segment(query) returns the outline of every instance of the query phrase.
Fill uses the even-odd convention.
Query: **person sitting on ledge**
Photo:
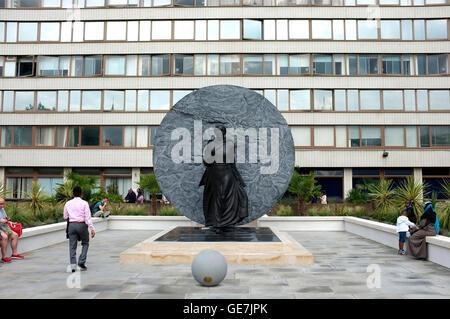
[[[136,195],[132,189],[130,188],[128,191],[128,193],[125,198],[124,201],[124,202],[129,203],[136,203],[137,197],[136,199]]]
[[[106,197],[104,197],[102,201],[97,202],[94,206],[93,211],[94,214],[93,217],[108,217],[110,214],[110,212],[105,210],[108,203],[108,198]]]
[[[7,215],[4,208],[5,204],[5,199],[0,197],[0,228],[1,244],[2,262],[7,263],[11,262],[11,259],[24,259],[24,256],[20,255],[17,251],[18,241],[18,235],[9,227],[8,223],[10,219]],[[12,254],[10,258],[6,257],[7,251],[7,245],[9,239],[11,243]]]

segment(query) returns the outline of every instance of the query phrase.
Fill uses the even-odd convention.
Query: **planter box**
[[[275,227],[282,231],[344,231],[344,218],[342,217],[330,216],[332,217],[308,216],[292,216],[280,217],[264,216],[257,220],[257,225],[260,227]]]
[[[196,227],[201,226],[184,216],[111,216],[107,218],[109,222],[108,229],[115,230],[126,230],[130,229],[137,230],[163,230],[175,226],[187,226]]]

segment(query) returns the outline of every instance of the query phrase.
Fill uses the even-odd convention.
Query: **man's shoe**
[[[80,267],[80,271],[87,271],[87,267],[83,264],[81,265],[77,265]]]
[[[12,254],[10,258],[15,259],[24,259],[24,256],[23,256],[19,254]]]
[[[7,257],[5,257],[0,260],[5,263],[9,263],[13,261],[9,258]]]
[[[110,216],[110,212],[108,211],[104,213],[103,216],[103,217],[107,218],[106,217]]]

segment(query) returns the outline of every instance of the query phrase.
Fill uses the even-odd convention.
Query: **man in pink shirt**
[[[82,251],[78,261],[78,265],[81,269],[81,271],[86,271],[87,267],[85,266],[89,244],[89,236],[88,227],[91,231],[91,237],[94,238],[95,234],[95,230],[92,222],[90,209],[88,203],[81,198],[82,190],[78,186],[73,189],[74,198],[66,203],[64,207],[64,219],[68,220],[68,231],[69,243],[70,261],[72,269],[72,272],[75,272],[77,263],[76,257],[77,245],[77,241],[81,241]]]

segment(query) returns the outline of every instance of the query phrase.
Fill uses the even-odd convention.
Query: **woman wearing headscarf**
[[[438,219],[431,202],[428,201],[424,203],[424,212],[421,217],[419,225],[419,230],[415,232],[409,237],[408,242],[407,252],[417,258],[426,259],[427,255],[426,236],[436,236],[439,232],[439,223]]]

